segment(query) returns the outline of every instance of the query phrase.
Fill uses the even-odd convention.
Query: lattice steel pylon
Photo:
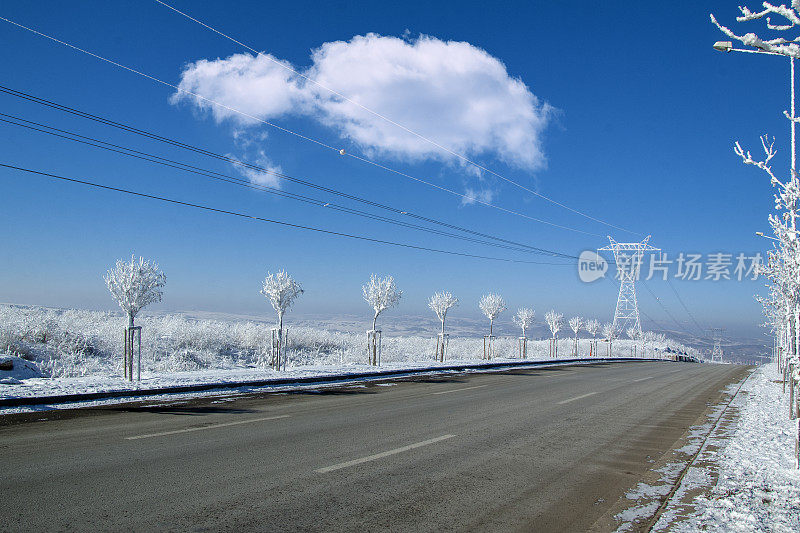
[[[723,358],[723,351],[721,347],[722,335],[724,328],[710,328],[711,333],[712,331],[714,344],[711,356],[711,362],[722,362]]]
[[[641,336],[642,332],[635,286],[635,281],[638,279],[644,253],[661,250],[648,244],[650,238],[649,234],[643,241],[635,243],[619,243],[609,236],[610,245],[598,249],[598,251],[613,251],[620,284],[620,290],[613,320],[613,326],[616,331],[625,331],[632,326]]]

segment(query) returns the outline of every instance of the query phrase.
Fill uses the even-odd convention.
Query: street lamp
[[[714,43],[713,47],[714,49],[719,51],[730,52],[733,48],[732,42],[728,41],[718,41]]]

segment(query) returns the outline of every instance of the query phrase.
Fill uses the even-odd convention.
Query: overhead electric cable
[[[685,303],[672,283],[670,278],[667,277],[668,284],[683,308],[694,324],[698,331],[701,337],[705,337],[705,331],[709,328],[703,328],[698,322]]]
[[[3,113],[0,116],[14,119],[0,118],[0,122],[14,125],[67,140],[76,142],[154,163],[228,183],[266,192],[321,207],[409,228],[458,239],[515,251],[573,259],[578,257],[526,245],[512,246],[451,233],[403,221],[399,221],[371,213],[282,190],[262,184],[251,183],[250,181],[194,166],[115,144],[56,128]]]
[[[649,321],[659,328],[663,331],[668,331],[661,323],[655,320],[640,308],[639,311],[642,316]]]
[[[233,180],[245,183],[252,188],[256,188],[282,196],[293,197],[328,207],[378,219],[395,224],[438,233],[459,238],[460,236],[409,223],[386,218],[378,215],[283,191],[263,185],[254,186],[249,181],[197,167],[126,147],[50,126],[11,115],[0,113],[0,115],[27,123],[29,126],[7,121],[3,121],[73,141],[120,153],[116,148],[132,152],[122,154],[169,166],[181,165],[181,170],[197,173],[225,181]],[[104,119],[46,101],[43,101],[76,114],[97,120],[146,137],[249,168],[255,171],[278,177],[316,189],[331,193],[369,205],[440,226],[519,247],[545,255],[575,259],[575,256],[498,237],[388,206],[322,186],[281,173],[246,163],[199,148]],[[30,126],[31,124],[80,138],[80,140]],[[0,86],[0,92],[7,92],[10,90]],[[483,244],[494,245],[480,240],[474,240]],[[42,100],[32,96],[28,99]],[[153,161],[147,158],[154,158],[161,161]],[[97,146],[96,142],[108,146]],[[215,176],[208,176],[209,172]]]
[[[476,203],[556,228],[583,234],[602,237],[602,235],[555,223],[534,217],[481,200],[473,196],[467,195],[422,179],[403,172],[398,171],[365,158],[348,153],[342,149],[336,148],[326,143],[294,131],[198,94],[187,90],[140,71],[94,53],[4,17],[0,16],[0,19],[22,29],[125,70],[143,77],[155,82],[245,117],[275,128],[281,131],[303,139],[333,151],[341,155],[346,155],[363,162],[451,194],[459,197],[472,203]]]
[[[638,233],[607,222],[564,204],[506,177],[474,161],[466,156],[447,147],[395,121],[382,114],[311,78],[272,57],[257,50],[250,46],[191,16],[160,0],[154,0],[159,4],[206,28],[211,31],[280,66],[285,69],[348,102],[424,141],[471,165],[555,205],[591,220],[615,229],[638,235]]]
[[[321,228],[296,224],[284,221],[247,214],[184,201],[101,184],[21,167],[0,162],[0,167],[38,175],[75,184],[80,184],[100,189],[122,193],[163,202],[247,219],[326,234],[375,243],[457,256],[497,261],[517,263],[565,266],[572,266],[572,263],[557,263],[532,261],[486,256],[439,249],[373,238],[361,235],[338,232]]]
[[[686,329],[686,327],[679,322],[677,320],[668,309],[660,299],[655,294],[645,282],[644,280],[641,280],[641,285],[644,286],[651,295],[657,302],[661,307],[667,315],[677,326],[681,332],[689,336],[694,335]]]

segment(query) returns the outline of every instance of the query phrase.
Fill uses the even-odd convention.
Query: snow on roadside
[[[796,469],[793,457],[796,422],[788,419],[788,395],[783,394],[774,365],[765,365],[756,370],[746,382],[731,406],[740,410],[736,426],[709,440],[707,448],[700,452],[697,465],[689,468],[673,498],[652,530],[685,533],[705,530],[718,531],[800,532],[800,472]],[[714,477],[717,483],[712,487]]]
[[[281,372],[263,369],[245,369],[187,372],[145,378],[139,383],[127,381],[112,377],[107,378],[95,377],[54,379],[50,378],[32,378],[21,382],[0,387],[0,398],[32,398],[45,396],[68,395],[122,391],[132,391],[128,396],[50,404],[39,404],[0,408],[0,415],[58,409],[90,407],[124,402],[147,401],[177,401],[200,397],[233,395],[260,392],[291,392],[301,390],[305,391],[345,385],[349,387],[364,387],[361,383],[390,379],[391,375],[370,377],[358,376],[359,373],[377,371],[412,371],[405,377],[433,372],[440,374],[461,374],[475,372],[501,372],[508,368],[479,368],[460,370],[446,370],[451,365],[476,365],[482,361],[464,360],[441,363],[394,363],[377,367],[366,365],[319,367],[309,367]],[[324,382],[229,386],[229,387],[190,392],[141,395],[135,395],[136,390],[144,391],[167,387],[194,385],[240,384],[249,381],[278,379],[313,378],[335,376],[336,381]],[[593,360],[578,362],[567,360],[549,360],[543,365],[532,360],[527,360],[532,365],[536,364],[538,368],[582,364],[594,364]],[[494,359],[490,363],[521,363],[519,359]],[[394,383],[379,383],[378,386],[392,386]],[[516,368],[527,368],[525,362]]]
[[[33,378],[40,378],[44,376],[36,364],[16,356],[6,355],[0,355],[0,384],[7,385],[18,385],[23,383],[21,380]]]

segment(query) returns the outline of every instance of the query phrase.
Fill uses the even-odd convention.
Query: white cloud
[[[183,92],[176,92],[172,97],[172,102],[177,103],[188,99],[200,109],[210,111],[216,120],[233,119],[243,124],[256,124],[257,120],[243,116],[232,109],[259,118],[272,118],[295,111],[305,98],[303,91],[298,87],[296,76],[290,71],[263,56],[254,56],[247,54],[235,54],[225,59],[201,60],[188,64],[181,74],[181,80],[178,86]],[[186,93],[192,93],[221,104],[221,107]],[[280,62],[288,66],[287,62]]]
[[[268,137],[268,133],[263,131],[250,134],[241,129],[234,129],[232,133],[237,146],[243,155],[239,157],[227,153],[227,157],[261,168],[268,172],[264,172],[233,163],[231,164],[237,171],[249,179],[252,184],[263,185],[280,189],[281,179],[273,173],[282,173],[281,167],[273,163],[267,155],[264,146]]]
[[[461,206],[472,205],[478,202],[491,204],[495,196],[496,191],[492,189],[486,188],[478,190],[468,187],[467,187],[462,198]]]
[[[280,188],[281,181],[279,177],[271,173],[282,173],[281,167],[274,164],[267,156],[263,150],[259,150],[258,154],[250,164],[264,169],[268,171],[267,173],[238,165],[234,165],[238,171],[248,178],[252,184],[263,185],[275,188]]]
[[[545,164],[540,137],[552,114],[552,108],[538,99],[521,80],[511,77],[502,63],[483,50],[465,42],[445,41],[426,36],[411,40],[369,34],[346,41],[327,42],[311,53],[312,65],[302,72],[310,78],[454,151],[471,156],[492,156],[522,168],[535,169]],[[457,162],[454,156],[277,65],[265,58],[244,54],[236,54],[225,59],[201,60],[187,65],[182,74],[180,87],[265,120],[292,113],[310,117],[333,129],[368,152],[403,160],[434,160]],[[232,119],[243,125],[254,122],[229,111],[177,92],[172,101],[191,100],[201,109],[210,110],[217,121]]]

